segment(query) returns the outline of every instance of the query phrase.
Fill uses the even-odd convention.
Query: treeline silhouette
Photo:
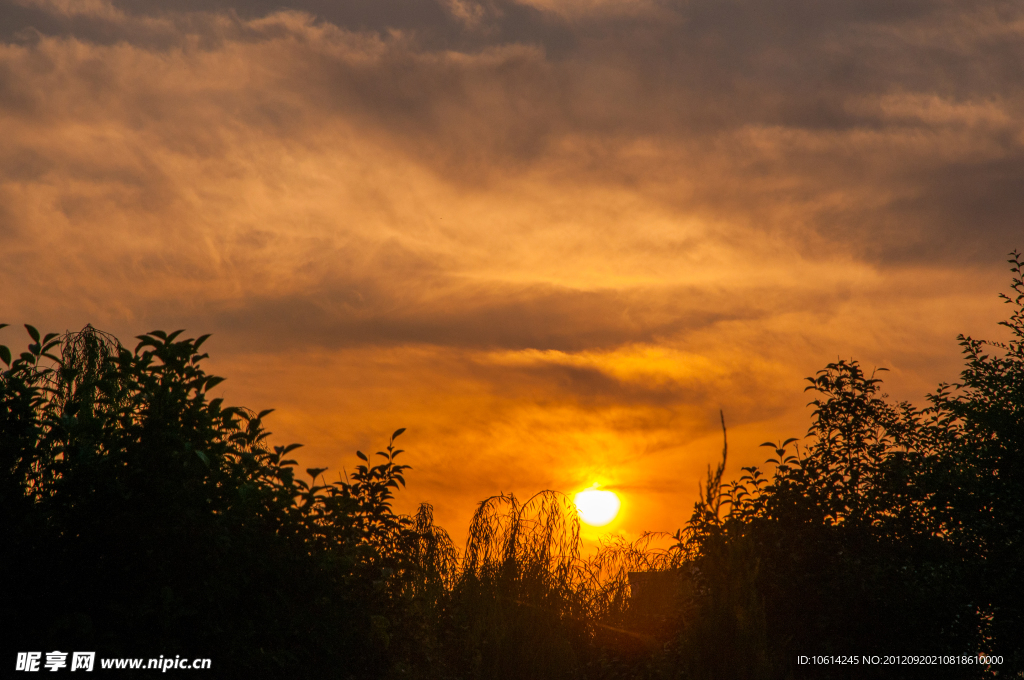
[[[0,619],[6,623],[4,664],[14,664],[15,651],[95,651],[102,657],[210,657],[213,677],[490,679],[567,678],[680,678],[1011,677],[1024,673],[1024,290],[1021,256],[1014,252],[1008,343],[960,338],[966,364],[958,384],[940,385],[923,408],[887,400],[877,379],[854,361],[837,361],[809,379],[814,408],[807,437],[771,444],[767,471],[748,466],[737,481],[725,482],[726,452],[706,481],[691,518],[667,549],[654,549],[651,535],[633,544],[615,539],[590,557],[581,555],[577,513],[563,495],[545,491],[525,502],[504,494],[481,502],[461,552],[423,504],[414,517],[396,514],[391,505],[408,469],[393,436],[384,451],[360,458],[352,474],[328,483],[321,468],[296,474],[291,446],[271,446],[260,414],[207,396],[220,379],[203,372],[203,341],[155,331],[142,336],[133,351],[98,329],[45,337],[28,325],[31,344],[19,357],[0,345],[0,465]]]

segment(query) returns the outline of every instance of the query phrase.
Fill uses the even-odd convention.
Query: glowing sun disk
[[[574,502],[583,522],[596,527],[605,525],[614,520],[620,508],[620,500],[614,492],[592,488],[578,493],[574,496]]]

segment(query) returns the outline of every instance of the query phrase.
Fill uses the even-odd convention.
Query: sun
[[[592,487],[576,494],[574,500],[576,507],[583,522],[591,526],[598,527],[606,525],[615,519],[620,509],[620,501],[617,495],[611,491],[597,489],[596,484]]]

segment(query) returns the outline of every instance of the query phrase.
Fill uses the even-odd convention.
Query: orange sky
[[[229,378],[219,389],[230,403],[278,410],[268,421],[279,443],[303,441],[302,465],[352,466],[354,449],[378,450],[399,426],[412,470],[401,508],[430,500],[438,520],[461,542],[475,503],[497,492],[576,491],[598,481],[624,498],[616,531],[676,530],[690,514],[699,478],[720,453],[719,408],[729,424],[732,469],[765,458],[757,443],[803,434],[809,421],[802,379],[839,356],[886,368],[889,394],[915,400],[959,372],[957,333],[997,337],[1007,251],[1024,246],[1024,89],[1024,9],[1011,3],[910,3],[729,0],[378,0],[269,2],[174,0],[0,0],[0,321],[62,331],[91,323],[124,339],[157,328],[211,334],[209,370]],[[6,329],[0,341],[17,346],[16,330]]]

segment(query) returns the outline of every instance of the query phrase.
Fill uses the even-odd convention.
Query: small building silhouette
[[[627,616],[628,624],[635,630],[650,633],[656,633],[678,622],[682,617],[692,595],[693,587],[692,576],[687,570],[679,569],[662,571],[641,571],[628,573],[628,579],[630,594]]]

